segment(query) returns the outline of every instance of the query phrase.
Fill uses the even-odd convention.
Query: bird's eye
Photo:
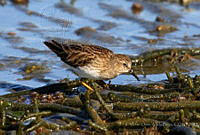
[[[123,66],[127,67],[129,66],[125,63],[123,63]]]

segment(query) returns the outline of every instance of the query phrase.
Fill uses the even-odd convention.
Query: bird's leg
[[[81,78],[80,81],[83,87],[84,86],[87,90],[85,94],[86,97],[89,97],[91,93],[93,93],[95,90],[86,83],[94,81],[86,78]]]
[[[81,78],[80,81],[83,82],[88,86],[90,85],[87,85],[87,82],[95,82],[96,83],[105,89],[109,89],[110,82],[110,80],[108,84],[106,83],[102,80],[93,80],[85,78]],[[87,88],[86,86],[82,84],[84,86]],[[90,86],[90,88],[91,88],[91,87]]]
[[[81,81],[81,84],[89,90],[93,92],[95,90],[89,86],[89,85],[84,82]]]
[[[94,92],[94,89],[92,88],[87,84],[86,83],[81,81],[81,84],[88,90],[84,93],[86,94],[84,94],[86,99],[90,99],[90,94]]]

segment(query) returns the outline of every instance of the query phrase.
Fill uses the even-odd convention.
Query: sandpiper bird
[[[68,40],[64,43],[60,43],[54,40],[50,40],[52,41],[45,41],[44,44],[60,57],[62,61],[66,63],[69,67],[69,69],[81,78],[85,78],[97,80],[109,80],[116,77],[121,74],[125,74],[129,73],[133,75],[138,81],[139,79],[134,73],[132,69],[132,64],[131,60],[128,56],[121,54],[116,54],[112,52],[112,51],[106,48],[99,46],[91,44],[78,42],[76,41]]]

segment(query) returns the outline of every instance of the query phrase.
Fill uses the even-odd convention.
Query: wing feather
[[[113,53],[112,51],[108,49],[103,47],[90,44],[87,43],[87,44],[75,41],[69,41],[62,44],[54,40],[50,40],[52,41],[46,41],[43,43],[60,57],[62,61],[69,65],[74,67],[83,66],[89,64],[98,57],[101,57],[108,58],[108,57],[113,55]]]

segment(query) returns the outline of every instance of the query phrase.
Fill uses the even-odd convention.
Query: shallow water
[[[68,78],[72,80],[78,77],[66,70],[65,66],[47,47],[43,45],[43,41],[56,37],[92,42],[108,48],[116,52],[136,56],[143,52],[156,49],[184,47],[200,47],[200,10],[197,2],[185,7],[176,3],[160,3],[142,0],[109,0],[111,1],[104,0],[100,1],[96,0],[77,0],[71,5],[69,1],[55,0],[50,2],[47,0],[30,0],[27,5],[17,5],[8,0],[4,6],[0,6],[0,16],[1,20],[0,31],[0,82],[23,85],[33,87],[37,87],[51,83],[56,82],[61,79]],[[143,75],[138,76],[143,80],[139,82],[131,76],[126,75],[122,75],[112,80],[112,83],[126,84],[128,83],[135,84],[162,80],[167,78],[164,74],[158,74],[154,75],[147,75],[146,79]],[[153,32],[159,23],[154,21],[157,16],[159,16],[165,20],[167,24],[170,24],[178,29],[170,33],[160,34]],[[22,70],[24,66],[31,63],[39,64],[48,68],[48,71],[43,71],[33,75],[29,78],[23,74]],[[86,33],[78,35],[74,32],[78,29],[87,26],[96,29],[97,33],[91,36]],[[133,14],[130,9],[131,5],[136,2],[139,2],[144,6],[144,10],[138,14]],[[148,44],[148,39],[162,39],[153,44]],[[0,94],[4,94],[8,92],[3,87]],[[199,74],[199,70],[196,70],[191,73]]]

